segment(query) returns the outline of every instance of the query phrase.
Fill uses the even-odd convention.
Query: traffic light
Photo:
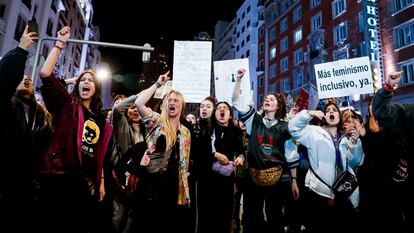
[[[379,69],[377,67],[373,67],[372,70],[372,76],[374,92],[375,94],[381,86],[380,82],[379,73]]]

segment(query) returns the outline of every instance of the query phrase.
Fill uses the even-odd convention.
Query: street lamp
[[[102,81],[104,81],[108,79],[110,75],[110,72],[108,68],[106,67],[100,67],[99,69],[98,67],[97,74],[97,78],[101,80]]]

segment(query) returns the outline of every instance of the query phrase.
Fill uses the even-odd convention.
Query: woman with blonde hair
[[[188,221],[190,200],[188,180],[188,169],[189,163],[191,138],[189,130],[179,122],[184,118],[185,102],[181,93],[172,89],[164,98],[161,108],[161,114],[151,111],[145,105],[153,95],[158,87],[163,85],[170,79],[169,71],[164,74],[159,76],[158,81],[153,85],[147,89],[142,91],[135,102],[138,110],[148,131],[148,135],[146,138],[148,148],[146,152],[139,161],[141,166],[140,186],[138,188],[138,202],[141,208],[135,228],[143,232],[170,232],[174,231],[187,232],[191,232],[191,224],[182,222]]]

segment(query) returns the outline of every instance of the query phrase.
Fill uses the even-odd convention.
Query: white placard
[[[250,84],[249,62],[248,57],[244,59],[237,59],[231,60],[217,61],[213,62],[214,66],[215,95],[218,101],[227,101],[231,106],[232,102],[231,100],[236,80],[237,80],[237,69],[246,69],[245,74],[243,78],[242,78],[240,98],[242,98],[244,103],[252,103],[252,96]]]
[[[315,65],[315,72],[319,99],[333,97],[337,97],[348,96],[356,94],[365,94],[374,92],[370,62],[368,57],[361,57],[347,60],[340,60],[333,62],[324,63]]]
[[[185,99],[186,103],[199,103],[210,95],[211,69],[212,51],[212,41],[174,41],[173,79],[173,89],[181,92]]]

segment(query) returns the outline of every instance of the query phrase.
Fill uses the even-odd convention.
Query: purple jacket
[[[42,155],[42,164],[40,168],[40,173],[47,174],[68,174],[78,172],[82,166],[81,145],[84,120],[83,112],[81,103],[77,104],[74,102],[72,97],[58,79],[52,74],[51,76],[42,78],[43,85],[41,88],[42,95],[47,108],[54,116],[54,135],[50,146],[46,154]],[[105,121],[103,136],[99,141],[96,147],[96,157],[98,162],[97,167],[97,182],[100,181],[105,156],[112,133],[112,126]]]

